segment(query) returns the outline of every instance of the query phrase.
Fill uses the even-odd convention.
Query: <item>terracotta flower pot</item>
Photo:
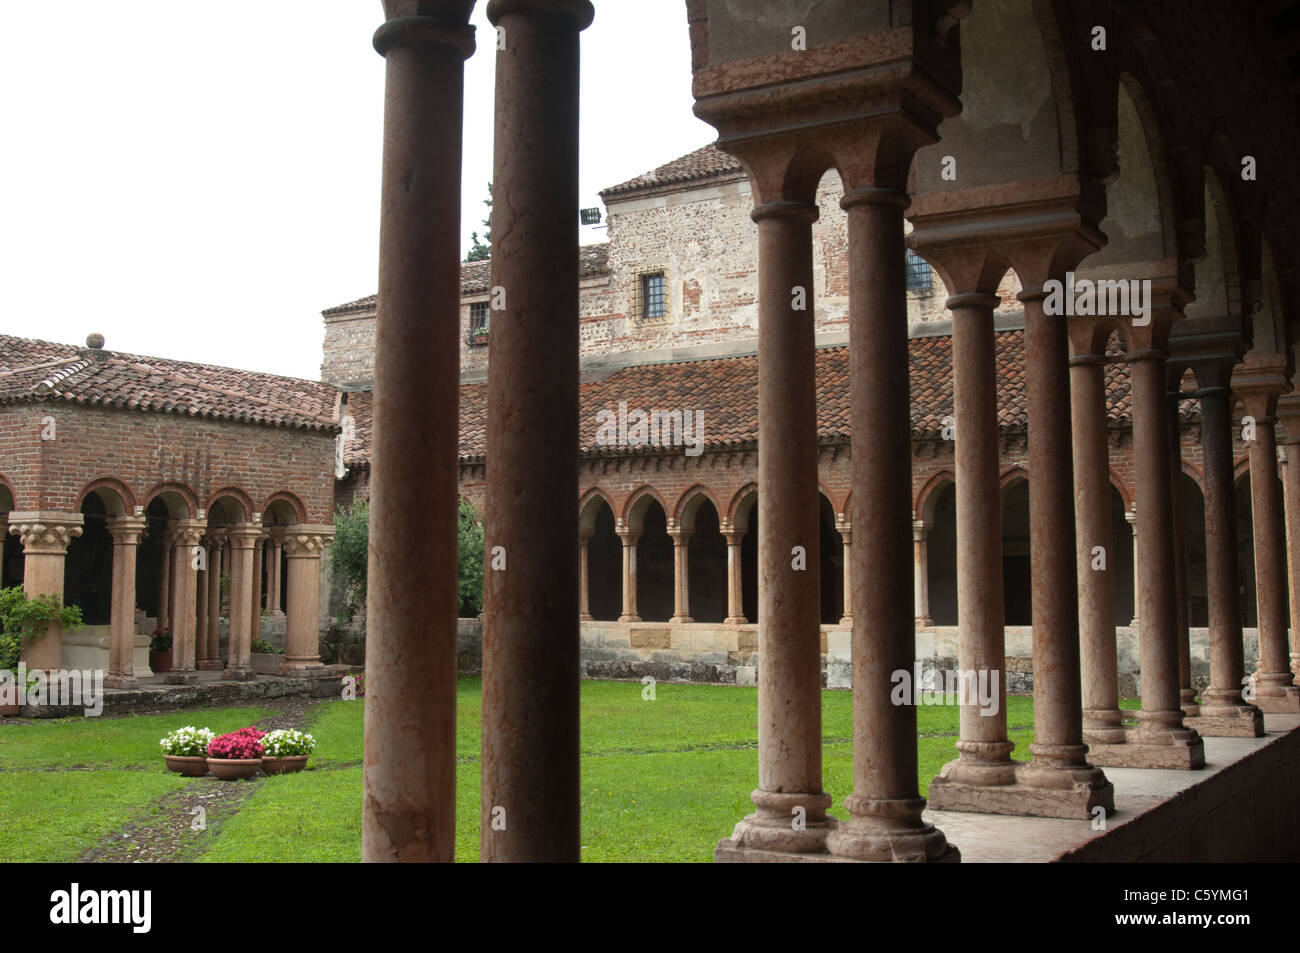
[[[270,775],[299,772],[305,769],[309,755],[294,756],[272,757],[264,756],[262,760],[262,769],[265,774]]]
[[[216,778],[223,780],[248,779],[254,777],[262,765],[264,759],[221,759],[208,757],[206,761],[208,768]]]
[[[208,759],[204,756],[180,756],[164,755],[165,762],[168,770],[179,773],[185,777],[203,777],[209,772]]]
[[[151,650],[149,653],[149,667],[155,673],[171,672],[173,654],[171,649],[164,652],[156,652]]]

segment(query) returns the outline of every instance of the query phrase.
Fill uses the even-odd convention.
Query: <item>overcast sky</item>
[[[318,379],[323,335],[322,309],[373,293],[376,287],[384,62],[370,44],[383,15],[379,0],[228,0],[221,4],[152,0],[63,0],[55,14],[46,3],[3,1],[0,14],[0,332],[81,345],[91,330],[105,334],[107,348]],[[684,0],[595,0],[596,20],[582,35],[581,205],[599,205],[598,190],[639,174],[715,139],[714,131],[691,114],[689,47]],[[462,248],[480,225],[492,163],[494,37],[481,0],[473,16],[480,49],[467,63]],[[582,244],[605,240],[603,229],[582,228]]]

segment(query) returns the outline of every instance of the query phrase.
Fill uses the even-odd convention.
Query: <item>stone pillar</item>
[[[267,608],[270,613],[277,616],[284,616],[281,604],[281,593],[282,585],[281,578],[284,530],[282,526],[271,530],[271,537],[268,544],[266,573],[268,589],[267,600]]]
[[[178,520],[171,539],[173,559],[172,564],[173,599],[172,616],[174,621],[172,670],[164,675],[163,681],[168,684],[189,684],[197,681],[196,659],[197,651],[197,568],[193,552],[207,526],[202,520]]]
[[[173,628],[171,614],[171,599],[172,537],[177,521],[169,519],[164,522],[164,527],[160,539],[161,560],[160,565],[157,627],[171,634]]]
[[[618,621],[623,622],[641,622],[637,609],[636,545],[641,534],[637,531],[627,530],[619,530],[617,534],[622,542],[622,579],[623,609]]]
[[[267,537],[264,533],[256,539],[253,549],[252,581],[252,601],[250,609],[250,640],[261,639],[262,584],[263,580],[264,549]]]
[[[24,547],[24,572],[23,591],[27,596],[52,595],[62,602],[67,547],[72,539],[82,535],[83,514],[48,511],[11,511],[8,515],[8,532],[19,537]],[[56,623],[50,623],[45,637],[32,641],[22,648],[21,657],[29,669],[47,671],[62,668],[62,628]]]
[[[379,299],[376,328],[366,656],[367,679],[362,859],[369,862],[452,861],[454,848],[457,591],[460,222],[464,59],[474,51],[474,30],[468,25],[469,5],[459,0],[385,0],[386,21],[376,32],[373,45],[386,59],[380,234]]]
[[[953,314],[953,401],[955,421],[955,473],[959,628],[958,665],[961,681],[959,754],[930,784],[930,804],[937,809],[969,810],[997,813],[1040,813],[1041,798],[1025,797],[1015,790],[1016,768],[1009,755],[1014,745],[1007,740],[1004,667],[1005,653],[1001,534],[990,529],[1001,525],[998,422],[998,384],[994,351],[993,310],[1000,299],[989,293],[959,292],[973,284],[959,284],[945,304]],[[980,701],[981,694],[992,699],[992,705]]]
[[[1283,445],[1284,463],[1283,468],[1287,547],[1287,561],[1290,599],[1291,645],[1291,668],[1294,673],[1300,673],[1300,448],[1300,395],[1287,394],[1279,399],[1278,414],[1283,426]]]
[[[481,816],[481,857],[489,862],[580,860],[578,554],[571,507],[578,498],[578,237],[571,218],[578,203],[579,34],[595,16],[589,0],[490,0],[486,15],[499,32],[496,74],[492,286],[503,290],[504,306],[492,315],[492,353],[488,378],[486,546],[504,546],[510,568],[487,574],[484,615]]]
[[[852,606],[851,543],[852,538],[851,523],[841,514],[838,518],[838,530],[841,537],[842,547],[843,573],[843,610],[840,625],[847,626],[852,625]]]
[[[588,621],[592,619],[589,608],[589,542],[593,534],[593,530],[579,530],[579,539],[580,569],[579,573],[580,581],[579,620]]]
[[[1134,611],[1132,617],[1128,624],[1130,628],[1140,629],[1140,611],[1138,594],[1140,590],[1140,563],[1138,541],[1138,526],[1136,508],[1136,502],[1134,502],[1132,508],[1124,513],[1125,521],[1130,525],[1132,534],[1131,544],[1133,571],[1133,596]]]
[[[928,588],[928,533],[932,527],[932,522],[925,520],[913,520],[914,599],[915,607],[915,625],[919,628],[933,626],[934,622],[929,613]]]
[[[202,548],[204,553],[203,560],[196,572],[195,582],[196,600],[195,648],[195,668],[199,671],[204,670],[207,662],[208,601],[211,552],[205,526],[204,535],[198,540],[198,546]]]
[[[1255,420],[1255,439],[1246,441],[1249,456],[1259,643],[1259,664],[1255,675],[1257,708],[1266,713],[1294,713],[1300,711],[1300,687],[1295,686],[1288,651],[1288,606],[1281,482],[1278,477],[1275,429],[1277,400],[1280,388],[1242,386],[1237,387],[1247,412]]]
[[[872,452],[852,454],[851,475],[855,530],[851,549],[853,589],[854,792],[844,801],[849,817],[827,836],[827,849],[834,854],[859,860],[957,861],[959,854],[939,830],[921,819],[926,802],[919,796],[915,707],[891,703],[897,672],[912,673],[915,656],[915,614],[911,551],[911,429],[903,209],[908,196],[892,188],[882,188],[872,176],[850,177],[841,206],[847,211],[850,282],[850,422],[853,433],[872,435]]]
[[[1140,695],[1139,728],[1128,731],[1125,745],[1094,745],[1090,756],[1096,764],[1194,770],[1205,765],[1203,743],[1198,733],[1186,727],[1181,706],[1177,620],[1174,523],[1168,415],[1166,357],[1169,335],[1174,321],[1180,318],[1185,293],[1169,280],[1154,280],[1150,320],[1143,327],[1129,321],[1126,332],[1131,382],[1136,528],[1136,563],[1140,565],[1138,600],[1140,623]]]
[[[741,544],[747,530],[731,530],[723,528],[722,533],[726,540],[727,548],[728,612],[723,624],[746,624],[747,620],[744,614],[743,605],[742,555]]]
[[[1175,624],[1180,692],[1180,706],[1186,715],[1197,715],[1196,693],[1192,685],[1191,672],[1187,564],[1183,519],[1182,486],[1181,428],[1179,419],[1181,398],[1178,394],[1186,364],[1181,362],[1167,364],[1166,375],[1168,402],[1166,412],[1171,490],[1171,506],[1174,517],[1172,524],[1174,549]]]
[[[104,686],[111,688],[135,688],[140,684],[134,673],[133,660],[135,625],[136,564],[139,543],[147,527],[147,518],[140,516],[115,516],[107,519],[106,523],[113,541],[109,672],[104,679]]]
[[[208,570],[206,582],[206,629],[204,633],[204,648],[198,661],[198,670],[203,671],[219,671],[222,667],[219,646],[219,623],[221,615],[221,597],[220,582],[223,571],[223,559],[225,555],[225,532],[218,530],[210,530],[207,538],[208,554]]]
[[[812,224],[819,214],[815,205],[770,192],[761,195],[751,217],[758,223],[759,285],[758,455],[759,577],[758,701],[759,787],[750,795],[756,809],[737,824],[727,847],[803,853],[821,852],[834,821],[825,814],[832,800],[822,788],[820,636],[820,559],[812,241]],[[756,196],[763,192],[761,179],[754,184]],[[791,824],[796,814],[803,823]]]
[[[1108,410],[1105,388],[1105,345],[1111,326],[1087,315],[1069,319],[1071,411],[1074,461],[1077,570],[1080,627],[1083,739],[1088,745],[1125,743],[1126,734],[1119,705],[1114,568],[1115,554],[1110,501]]]
[[[222,679],[248,681],[255,680],[256,676],[251,667],[251,608],[253,601],[253,549],[261,535],[261,527],[251,524],[236,524],[225,529],[231,548],[231,574],[228,649],[226,666],[222,674]]]
[[[1226,358],[1201,360],[1192,366],[1197,376],[1202,450],[1205,536],[1211,682],[1204,694],[1197,715],[1184,721],[1203,735],[1217,736],[1262,737],[1264,733],[1262,713],[1243,699],[1244,655],[1239,589],[1240,583],[1235,505],[1231,407],[1232,403],[1231,376],[1239,355],[1232,354]]]
[[[319,654],[320,560],[334,532],[333,525],[293,524],[282,538],[288,566],[287,579],[286,658],[276,671],[279,676],[320,677],[329,675],[329,671],[321,662]]]
[[[687,623],[694,621],[690,614],[689,575],[689,554],[688,547],[692,532],[677,526],[669,526],[668,533],[673,540],[674,550],[674,612],[670,622]]]

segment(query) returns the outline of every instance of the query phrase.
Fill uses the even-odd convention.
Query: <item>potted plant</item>
[[[255,638],[251,643],[250,663],[256,673],[270,675],[276,673],[284,660],[284,649],[276,647],[265,639]]]
[[[18,670],[22,648],[29,643],[45,636],[51,623],[56,623],[66,630],[74,630],[83,624],[80,608],[64,606],[60,597],[50,595],[28,596],[20,586],[0,589],[0,670],[10,673],[0,689],[0,716],[18,715],[27,687],[18,685]]]
[[[254,777],[262,765],[263,748],[260,740],[266,735],[254,725],[216,737],[209,742],[207,749],[207,766],[216,778],[223,780],[246,779]]]
[[[151,638],[149,656],[149,666],[154,673],[163,673],[171,671],[172,657],[172,637],[165,627],[160,627],[154,631]]]
[[[267,734],[262,740],[264,751],[262,769],[267,775],[298,772],[304,769],[316,743],[312,735],[292,729],[277,729]]]
[[[210,729],[187,726],[175,730],[160,740],[167,768],[186,777],[202,777],[208,773],[207,754],[209,744],[214,740],[214,734]]]

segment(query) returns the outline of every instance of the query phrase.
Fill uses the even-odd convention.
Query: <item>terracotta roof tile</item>
[[[721,151],[714,144],[710,144],[658,167],[652,171],[601,191],[602,199],[606,196],[621,195],[649,188],[722,176],[740,175],[744,170],[739,160]]]
[[[336,427],[337,389],[324,383],[230,368],[102,350],[97,351],[30,339],[0,335],[0,403],[46,400],[62,400],[84,405],[124,408],[326,431]]]

